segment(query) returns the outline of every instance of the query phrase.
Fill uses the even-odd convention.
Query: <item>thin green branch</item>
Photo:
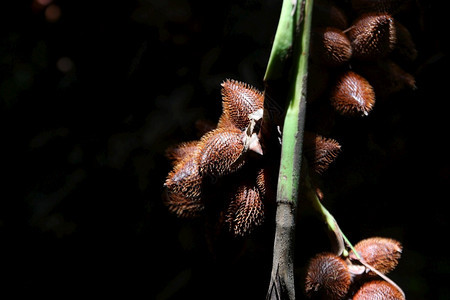
[[[329,234],[333,250],[334,253],[339,256],[348,256],[347,248],[354,250],[353,246],[348,239],[341,230],[335,218],[326,208],[321,202],[315,189],[312,185],[307,169],[307,163],[305,160],[302,176],[302,187],[303,189],[302,194],[316,213],[317,213],[319,218],[326,224]],[[356,256],[359,258],[359,254],[354,251]]]

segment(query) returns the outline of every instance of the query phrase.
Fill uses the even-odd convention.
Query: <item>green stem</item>
[[[345,247],[345,240],[351,245],[348,240],[344,235],[341,230],[337,222],[333,216],[322,204],[315,189],[312,185],[310,177],[308,173],[308,167],[307,162],[305,159],[302,175],[302,194],[309,203],[313,209],[319,216],[320,219],[326,224],[332,245],[333,251],[336,255],[343,255],[347,257],[348,253]]]
[[[361,256],[359,254],[355,249],[349,240],[341,230],[341,233],[347,246],[348,247],[352,250],[355,256],[360,260],[361,260]],[[345,256],[349,256],[347,255],[349,254],[345,255]]]
[[[295,220],[302,160],[303,131],[305,118],[306,100],[306,89],[312,10],[313,0],[304,0],[300,1],[284,0],[281,12],[280,19],[271,54],[265,76],[265,82],[279,79],[285,66],[287,55],[292,54],[290,62],[292,63],[288,78],[283,80],[288,83],[288,106],[283,126],[281,156],[277,193],[276,229],[274,243],[272,273],[267,299],[295,299],[295,289],[293,259],[294,251]]]
[[[282,75],[285,62],[288,57],[293,45],[297,21],[293,16],[297,10],[296,9],[291,0],[284,0],[282,6],[278,25],[271,52],[265,74],[264,79],[265,82],[280,78]]]
[[[308,60],[309,53],[310,33],[312,6],[312,0],[308,0],[296,4],[296,11],[293,17],[296,20],[295,27],[300,27],[301,17],[304,16],[303,28],[300,39],[301,44],[295,43],[296,34],[292,38],[292,43],[294,51],[293,67],[292,77],[289,96],[289,104],[286,114],[283,127],[281,157],[278,186],[277,189],[277,202],[293,202],[296,206],[298,195],[298,190],[302,159],[302,154],[303,134],[306,106],[306,91]],[[301,7],[306,2],[304,15],[303,16]],[[285,0],[285,2],[292,4],[291,0]]]
[[[321,219],[326,223],[328,229],[336,239],[332,243],[339,246],[336,247],[335,254],[338,255],[348,256],[348,252],[345,246],[346,246],[352,250],[356,257],[360,259],[359,254],[355,251],[353,246],[349,240],[342,231],[333,215],[324,207],[317,195],[314,195],[310,200],[315,211],[319,214]]]
[[[316,194],[314,196],[310,198],[311,203],[314,210],[318,213],[321,220],[323,220],[327,227],[330,237],[332,244],[333,252],[338,256],[342,255],[347,256],[347,252],[345,248],[344,240],[344,236],[337,222],[333,216],[322,204]]]
[[[335,254],[338,255],[348,256],[347,247],[354,252],[356,257],[360,259],[359,254],[355,251],[353,246],[346,236],[344,234],[340,228],[335,218],[326,208],[321,202],[311,182],[311,179],[308,173],[308,165],[305,159],[302,175],[302,185],[303,191],[302,195],[305,195],[306,200],[310,203],[311,206],[318,215],[321,220],[323,220],[327,227],[329,234],[331,238],[332,246]]]

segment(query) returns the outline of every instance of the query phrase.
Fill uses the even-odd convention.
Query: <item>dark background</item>
[[[220,254],[209,252],[202,220],[181,220],[168,213],[162,201],[163,183],[170,167],[164,156],[165,149],[174,143],[198,138],[194,124],[197,119],[217,120],[220,113],[220,83],[227,78],[242,80],[262,89],[262,80],[278,18],[281,1],[189,1],[185,0],[95,1],[3,1],[0,5],[0,81],[2,160],[0,167],[4,173],[0,198],[0,289],[3,293],[10,289],[14,294],[65,298],[73,295],[102,297],[119,295],[126,298],[167,299],[262,299],[266,293],[270,275],[273,230],[266,227],[247,240],[229,242]],[[338,119],[332,134],[343,146],[343,152],[323,178],[327,206],[352,242],[376,235],[397,238],[404,246],[403,258],[391,277],[404,289],[409,299],[450,299],[448,246],[449,223],[446,208],[449,167],[447,142],[448,81],[445,10],[430,1],[413,1],[417,7],[400,16],[413,35],[419,54],[417,60],[406,67],[416,78],[417,91],[403,91],[378,104],[368,118]],[[297,261],[299,279],[308,258],[330,246],[320,224],[310,216],[298,220]]]

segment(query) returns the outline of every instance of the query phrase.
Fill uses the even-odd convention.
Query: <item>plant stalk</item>
[[[265,77],[266,82],[278,79],[284,67],[288,55],[291,54],[292,67],[289,72],[290,76],[285,80],[289,83],[288,90],[288,106],[284,121],[282,136],[281,157],[277,191],[277,200],[276,222],[271,279],[266,299],[295,299],[294,263],[294,244],[296,213],[302,161],[303,130],[305,118],[308,62],[310,38],[311,19],[313,0],[304,0],[300,1],[284,0],[277,30]]]

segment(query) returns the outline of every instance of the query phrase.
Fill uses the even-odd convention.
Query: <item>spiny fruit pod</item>
[[[197,160],[199,149],[197,148],[193,153],[177,163],[174,168],[169,174],[164,184],[167,189],[167,195],[166,204],[171,212],[175,213],[181,217],[194,217],[199,215],[204,209],[204,205],[202,197],[202,182],[203,178],[199,171],[199,166]]]
[[[245,83],[233,80],[227,80],[222,83],[222,93],[223,103],[222,101],[223,110],[222,115],[219,121],[218,127],[227,127],[231,124],[242,131],[248,127],[250,123],[249,115],[260,109],[263,109],[264,103],[264,94],[251,86]]]
[[[253,150],[256,152],[260,152],[261,147],[255,135],[249,137],[246,133],[234,128],[227,127],[225,128],[218,128],[207,133],[202,137],[199,143],[199,147],[201,150],[198,159],[201,175],[219,176],[218,177],[235,172],[241,168],[246,162],[246,152],[249,150]]]
[[[375,14],[369,13],[361,16],[355,21],[349,29],[348,34],[352,46],[354,58],[362,60],[372,60],[385,57],[389,52],[393,50],[396,40],[396,35],[394,23],[394,19],[388,14]]]
[[[372,300],[376,299],[391,300],[404,300],[406,296],[396,288],[388,282],[379,280],[371,281],[364,283],[360,289],[356,292],[352,299],[355,300]]]
[[[307,271],[305,289],[306,293],[310,298],[325,299],[330,299],[334,300],[341,299],[346,295],[352,282],[350,273],[347,265],[343,259],[331,253],[320,253],[310,260]]]
[[[371,238],[365,239],[357,243],[354,248],[356,251],[364,260],[367,263],[383,274],[386,274],[393,270],[396,267],[401,256],[402,248],[401,244],[397,241],[393,239],[378,237],[373,237]],[[355,253],[351,252],[349,257],[352,259],[356,259]],[[372,276],[377,275],[371,271],[367,274]]]
[[[332,91],[330,100],[332,105],[340,114],[350,116],[365,116],[371,111],[375,102],[375,94],[373,89],[369,82],[363,77],[352,71],[346,71],[338,79],[336,85]]]
[[[352,55],[352,51],[351,44],[349,40],[345,34],[340,30],[336,28],[331,27],[327,27],[314,30],[313,33],[312,46],[313,50],[312,53],[315,53],[315,58],[316,56],[320,63],[332,67],[340,66],[349,61]]]
[[[231,201],[228,207],[225,221],[228,225],[231,232],[236,236],[243,236],[248,234],[263,223],[264,217],[264,207],[262,197],[256,184],[249,182],[242,182],[237,188],[234,193]]]
[[[269,172],[267,168],[259,168],[257,171],[256,181],[256,185],[260,194],[263,199],[265,198],[266,194],[270,193],[270,179],[269,181],[270,176]]]
[[[304,153],[312,170],[319,174],[323,174],[328,168],[331,163],[335,160],[337,156],[340,152],[341,147],[339,143],[333,139],[325,138],[317,134],[305,131],[304,136]]]

